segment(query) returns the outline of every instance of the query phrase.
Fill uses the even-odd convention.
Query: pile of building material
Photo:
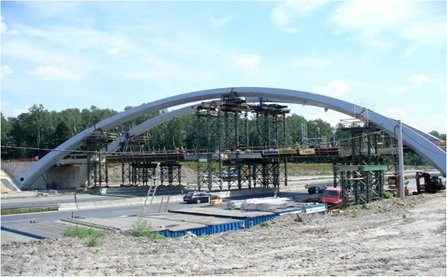
[[[233,200],[227,202],[227,208],[230,209],[256,210],[259,211],[273,211],[279,209],[283,209],[296,206],[296,202],[295,202],[288,198],[282,197],[283,198],[276,197],[278,198],[272,197],[267,197],[265,198],[255,198],[243,200]]]

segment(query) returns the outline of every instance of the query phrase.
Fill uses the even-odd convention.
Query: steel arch
[[[341,100],[330,97],[302,91],[275,88],[257,87],[229,87],[192,92],[178,95],[158,100],[138,106],[129,110],[119,113],[98,123],[93,127],[88,128],[68,140],[46,155],[29,169],[17,180],[22,189],[27,189],[45,172],[64,156],[66,155],[68,150],[74,150],[82,144],[83,140],[97,128],[107,131],[114,127],[139,117],[147,113],[175,106],[194,102],[219,98],[223,95],[234,93],[242,97],[261,97],[267,99],[278,99],[286,102],[320,107],[332,110],[355,117],[355,111],[360,108],[367,113],[369,120],[390,133],[394,135],[397,121],[389,118],[357,105]],[[446,152],[428,140],[424,135],[407,125],[403,125],[403,139],[404,143],[433,164],[446,177]]]

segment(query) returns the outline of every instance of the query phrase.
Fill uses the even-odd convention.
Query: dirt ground
[[[69,238],[2,245],[1,276],[20,275],[220,275],[261,275],[266,276],[295,275],[413,275],[446,276],[446,193],[437,194],[412,196],[402,200],[397,199],[379,201],[365,207],[351,208],[337,216],[323,215],[302,215],[299,221],[295,215],[282,216],[264,226],[257,226],[251,229],[200,237],[189,236],[157,242],[145,241],[122,234],[115,233],[107,235],[102,245],[90,248],[77,239]]]

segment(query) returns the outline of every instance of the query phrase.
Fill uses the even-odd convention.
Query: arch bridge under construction
[[[23,189],[27,189],[48,170],[83,145],[87,147],[87,178],[86,187],[108,186],[108,168],[112,164],[121,166],[121,185],[149,185],[157,179],[163,184],[181,184],[181,164],[186,161],[195,163],[198,190],[206,187],[210,190],[263,188],[287,186],[288,161],[296,161],[322,159],[330,160],[334,165],[334,184],[349,188],[356,193],[355,199],[368,202],[383,195],[384,172],[391,166],[397,169],[397,158],[390,164],[383,159],[388,156],[396,157],[396,132],[399,122],[362,107],[340,100],[316,94],[291,90],[268,88],[245,87],[215,89],[182,94],[148,103],[115,115],[98,123],[66,141],[33,165],[17,181]],[[286,117],[289,112],[287,104],[302,104],[330,109],[349,115],[352,119],[343,123],[343,129],[351,134],[351,139],[339,142],[321,136],[311,139],[307,137],[306,125],[302,125],[302,137],[299,144],[289,140],[287,134]],[[194,114],[196,133],[194,150],[179,148],[162,151],[136,151],[135,145],[140,144],[139,137],[153,128],[174,119],[188,114]],[[402,138],[406,151],[414,151],[426,159],[445,176],[446,172],[446,154],[434,137],[402,124]],[[112,138],[109,132],[117,126],[152,112],[190,103],[190,105],[152,118],[128,130],[119,136]],[[255,138],[248,136],[249,120],[255,127]]]

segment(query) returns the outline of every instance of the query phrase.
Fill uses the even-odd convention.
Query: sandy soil
[[[302,215],[299,221],[295,215],[287,215],[270,222],[267,226],[200,237],[189,236],[157,242],[144,241],[122,234],[109,234],[100,247],[87,248],[82,241],[72,238],[2,245],[1,276],[14,275],[221,275],[314,275],[426,275],[446,276],[446,193],[439,194],[414,196],[401,200],[397,199],[379,201],[362,208],[352,208],[337,216],[323,215]]]

